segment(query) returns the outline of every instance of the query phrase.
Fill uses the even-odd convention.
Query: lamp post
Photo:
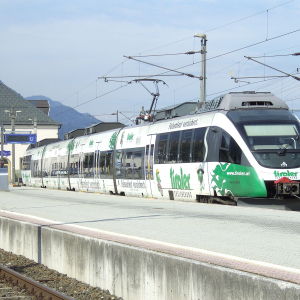
[[[15,133],[15,118],[17,113],[22,112],[20,111],[15,111],[15,109],[13,105],[11,108],[11,111],[5,110],[6,113],[7,111],[10,115],[11,119],[11,132],[14,133]],[[12,144],[12,166],[11,170],[12,174],[12,178],[11,179],[13,185],[15,182],[15,144]]]
[[[34,129],[34,134],[37,134],[37,117],[34,117],[34,119],[29,119],[27,120],[33,121]]]

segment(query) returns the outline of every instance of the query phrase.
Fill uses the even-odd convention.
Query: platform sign
[[[3,154],[3,156],[10,156],[11,155],[11,151],[5,151],[4,149]],[[1,150],[0,152],[0,157],[1,155]]]
[[[22,143],[31,144],[35,144],[37,141],[37,135],[35,134],[5,134],[5,143],[8,144],[24,144]]]

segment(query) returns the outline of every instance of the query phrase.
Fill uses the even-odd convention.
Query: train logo
[[[116,140],[117,132],[115,132],[111,137],[109,143],[109,147],[112,151],[114,148],[115,142]]]
[[[204,168],[203,164],[200,164],[197,170],[198,178],[198,180],[200,184],[200,191],[203,191],[205,189],[204,178],[204,171],[203,167]]]
[[[123,131],[121,136],[120,145],[122,148],[124,136],[125,135],[125,131]]]
[[[171,166],[170,173],[170,177],[171,181],[172,189],[190,189],[190,174],[187,175],[183,173],[183,171],[181,167],[180,168],[180,174],[175,174],[175,172],[173,168]]]
[[[156,177],[158,190],[161,194],[163,197],[163,190],[161,185],[161,181],[159,171],[157,168],[156,173]]]

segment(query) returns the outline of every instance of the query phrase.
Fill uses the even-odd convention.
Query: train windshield
[[[300,133],[299,122],[295,116],[290,111],[284,110],[271,110],[240,110],[228,112],[228,116],[234,123],[250,149],[257,161],[263,166],[270,168],[294,168],[300,166]]]

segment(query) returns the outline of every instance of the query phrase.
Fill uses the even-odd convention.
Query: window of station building
[[[190,155],[192,139],[192,135],[193,131],[191,130],[186,130],[182,132],[180,143],[179,160],[179,162],[183,163],[187,163],[190,162]]]
[[[198,128],[194,130],[194,135],[192,147],[192,162],[203,162],[204,156],[204,148],[205,148],[204,144],[204,140],[205,136],[206,128]]]
[[[241,149],[233,138],[227,133],[223,131],[222,133],[219,154],[219,161],[222,162],[226,162],[236,164],[241,164],[242,149],[241,151]]]
[[[169,136],[168,156],[167,157],[168,163],[175,163],[177,162],[178,154],[178,148],[180,133],[180,131],[175,131],[177,132],[171,132]]]
[[[155,163],[162,164],[166,163],[167,155],[167,150],[168,138],[169,134],[167,133],[164,133],[157,135],[156,147],[155,156]]]

